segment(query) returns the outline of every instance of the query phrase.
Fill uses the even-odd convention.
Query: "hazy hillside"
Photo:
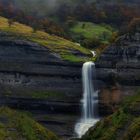
[[[75,0],[77,1],[73,0],[23,0],[21,1],[17,0],[0,0],[0,2],[2,2],[6,4],[7,6],[7,3],[12,3],[17,6],[17,8],[21,9],[28,13],[30,12],[35,14],[39,16],[44,16],[52,13],[56,11],[58,7],[65,4],[73,7],[75,7],[77,5],[84,3],[94,3],[92,2],[99,4],[99,5],[108,4],[118,3],[133,4],[140,4],[140,1],[138,0]]]

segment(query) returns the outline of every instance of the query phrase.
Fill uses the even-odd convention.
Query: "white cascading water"
[[[83,90],[82,109],[82,116],[81,120],[77,123],[75,127],[75,131],[79,138],[87,132],[89,128],[93,126],[98,120],[98,92],[99,91],[95,90],[93,82],[95,78],[96,73],[95,72],[95,64],[92,62],[87,62],[83,64],[82,72],[83,84]]]
[[[96,56],[96,52],[95,51],[91,51],[91,52],[94,58]]]

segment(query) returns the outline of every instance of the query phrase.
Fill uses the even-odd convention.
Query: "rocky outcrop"
[[[100,110],[101,114],[109,114],[114,111],[116,107],[120,102],[125,95],[133,95],[134,91],[138,88],[140,87],[140,33],[136,33],[132,35],[125,35],[119,38],[116,43],[106,49],[102,55],[101,55],[96,63],[97,71],[97,77],[100,87],[99,86],[100,92]]]
[[[82,92],[81,91],[81,65],[76,64],[62,61],[57,55],[52,53],[47,47],[40,46],[37,44],[23,40],[14,40],[9,38],[3,37],[3,40],[1,37],[0,42],[0,82],[1,86],[8,85],[9,87],[18,88],[24,87],[24,89],[28,88],[35,89],[37,88],[51,91],[58,92],[58,93],[63,92],[65,95],[70,97],[69,93],[73,93],[74,97],[80,95],[76,93]],[[24,96],[26,96],[26,93],[24,93]],[[18,92],[17,95],[18,97]]]
[[[0,33],[0,94],[1,98],[0,103],[2,105],[7,105],[11,107],[26,110],[33,112],[34,116],[38,121],[43,123],[49,125],[50,129],[55,131],[59,135],[65,137],[72,135],[73,131],[73,126],[76,120],[76,119],[67,119],[70,113],[74,115],[73,118],[77,117],[76,112],[80,112],[79,105],[79,101],[81,97],[82,90],[81,77],[81,68],[82,64],[71,63],[61,60],[58,54],[51,52],[48,48],[26,40],[21,38],[14,38],[13,35]],[[54,118],[50,122],[49,116],[58,116]],[[58,125],[62,130],[64,129],[63,133],[57,129]],[[61,113],[63,120],[57,119]],[[51,122],[54,125],[50,125]],[[70,127],[67,129],[68,125]],[[69,125],[67,124],[72,123]]]

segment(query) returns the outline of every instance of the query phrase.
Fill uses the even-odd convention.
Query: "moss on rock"
[[[6,107],[1,107],[0,110],[0,140],[58,140],[57,136],[47,129],[45,128],[41,125],[32,119],[33,118],[28,117],[26,113],[21,112],[10,109]]]

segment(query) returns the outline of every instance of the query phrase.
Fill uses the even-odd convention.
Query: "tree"
[[[94,38],[90,39],[85,39],[82,41],[82,45],[87,48],[96,48],[100,46],[101,45],[101,41],[97,38]]]
[[[10,28],[14,23],[14,19],[8,19],[8,24]]]
[[[113,32],[111,37],[109,41],[110,43],[114,43],[118,37],[118,32]]]
[[[128,27],[128,32],[132,33],[138,31],[140,32],[140,18],[133,18],[129,24]]]

